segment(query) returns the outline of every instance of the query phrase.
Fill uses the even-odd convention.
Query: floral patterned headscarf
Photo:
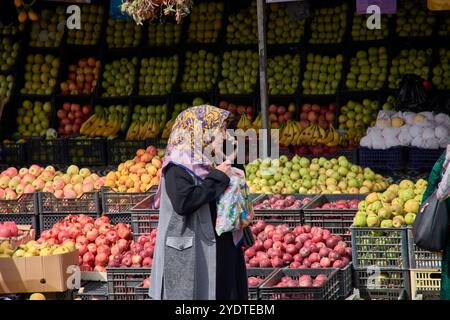
[[[164,169],[171,163],[178,165],[186,169],[198,177],[204,179],[209,173],[213,164],[210,159],[204,156],[204,151],[211,143],[214,137],[225,124],[231,112],[209,105],[193,106],[187,109],[178,115],[172,128],[166,149],[162,170],[164,177]],[[159,188],[156,195],[155,207],[159,208],[159,202],[160,190]]]

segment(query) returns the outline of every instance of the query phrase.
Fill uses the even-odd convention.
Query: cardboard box
[[[0,244],[4,241],[9,241],[11,244],[14,250],[19,246],[19,245],[28,243],[30,241],[35,240],[36,233],[34,229],[33,230],[31,225],[17,225],[19,232],[20,235],[18,237],[10,238],[0,238]]]
[[[64,254],[49,256],[24,257],[12,258],[4,258],[0,259],[0,293],[17,293],[40,292],[63,292],[68,290],[67,281],[71,274],[67,272],[68,267],[72,265],[78,266],[78,250]]]

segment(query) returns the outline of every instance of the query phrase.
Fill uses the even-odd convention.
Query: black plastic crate
[[[129,213],[133,212],[130,210],[154,192],[152,191],[136,193],[116,192],[110,189],[106,188],[102,188],[101,192],[102,198],[102,210],[103,214]]]
[[[340,200],[364,200],[366,195],[362,194],[324,194],[316,197],[316,198],[303,208],[303,213],[304,223],[310,225],[330,230],[331,234],[336,235],[340,235],[349,245],[351,242],[351,236],[350,227],[353,223],[354,217],[358,210],[359,209],[321,209],[318,207],[328,203]]]
[[[300,211],[291,212],[286,210],[285,213],[281,213],[275,212],[269,210],[265,210],[268,212],[260,212],[262,211],[256,212],[255,210],[255,215],[253,221],[254,224],[259,220],[264,220],[268,224],[272,224],[276,225],[283,224],[287,224],[291,229],[302,224],[302,216]]]
[[[136,290],[136,294],[137,300],[151,300],[150,296],[149,295],[149,288],[147,287],[143,287],[143,282],[142,282],[134,289]]]
[[[0,200],[0,214],[30,214],[37,215],[39,211],[38,210],[38,197],[37,193],[29,193],[25,194],[22,194],[18,199],[14,200]]]
[[[339,284],[338,269],[280,269],[268,278],[259,288],[259,294],[262,300],[288,300],[292,299],[299,300],[337,300],[339,297]],[[328,277],[322,286],[318,287],[272,287],[280,282],[283,276],[289,276],[296,280],[303,275],[316,276],[320,274],[324,274]]]
[[[99,196],[99,192],[91,192],[82,194],[81,197],[74,199],[57,199],[53,193],[38,192],[39,204],[39,212],[41,215],[58,213],[73,214],[90,214],[98,216],[101,211]]]
[[[107,268],[108,300],[139,300],[139,296],[136,292],[136,288],[145,278],[150,277],[151,273],[151,268]]]
[[[374,266],[381,268],[398,269],[409,269],[408,246],[408,236],[407,234],[408,228],[404,227],[398,228],[363,228],[351,227],[352,237],[352,260],[355,268],[366,268]]]
[[[108,285],[106,282],[94,281],[89,281],[82,284],[81,287],[77,293],[77,297],[82,299],[80,300],[107,300],[108,298]]]
[[[439,158],[441,156],[445,149],[422,149],[413,147],[409,147],[408,150],[409,168],[418,170],[419,169],[432,169],[434,165]]]
[[[27,161],[30,163],[42,165],[63,165],[67,163],[66,154],[67,156],[66,140],[62,139],[49,140],[39,139],[31,139],[26,143]]]
[[[145,140],[107,140],[107,147],[108,165],[117,165],[130,159],[134,158],[137,150],[141,149],[145,149],[147,145]]]
[[[397,300],[399,295],[395,296],[394,292],[405,291],[406,298],[410,297],[410,285],[409,270],[404,270],[386,269],[371,267],[373,268],[355,269],[355,285],[360,291],[362,297],[373,299],[380,299]]]
[[[268,210],[260,209],[255,209],[255,214],[254,221],[263,220],[267,223],[276,224],[288,223],[289,227],[294,227],[299,225],[303,223],[302,209],[304,205],[297,209],[293,210],[283,209],[278,210],[276,209],[266,209]],[[253,203],[254,205],[268,199],[270,195],[260,195],[254,197]],[[311,202],[317,195],[304,195],[296,194],[292,196],[297,200],[302,200],[306,198],[310,198]],[[290,196],[286,194],[282,197]]]
[[[352,294],[354,285],[353,278],[353,265],[354,264],[350,263],[348,265],[343,268],[340,269],[338,274],[339,280],[339,298],[342,300],[346,299],[346,298]]]
[[[119,223],[124,223],[132,225],[131,224],[131,214],[129,213],[104,213],[103,215],[108,217],[110,220],[112,222],[110,223],[115,225]]]
[[[49,214],[40,214],[39,217],[39,222],[40,232],[44,231],[52,228],[54,224],[64,219],[70,213],[53,213]],[[91,217],[95,219],[99,216],[95,214],[84,214],[87,216]]]
[[[263,284],[265,280],[269,278],[273,273],[277,272],[278,269],[268,268],[251,268],[247,269],[247,277],[257,277],[263,280],[258,286],[250,287],[249,285],[248,290],[248,299],[251,300],[258,300],[259,298],[258,292],[258,288]]]
[[[413,235],[412,230],[408,230],[408,245],[409,265],[411,269],[441,269],[442,258],[442,254],[438,252],[433,252],[425,250],[420,248],[415,244]]]
[[[406,168],[406,158],[405,153],[403,147],[394,147],[389,149],[383,150],[378,150],[366,148],[359,148],[359,162],[360,166],[365,167],[369,167],[376,170],[400,170]]]
[[[106,142],[104,139],[67,139],[67,149],[68,163],[75,164],[81,166],[103,166],[107,165]]]
[[[17,165],[23,165],[27,163],[26,156],[26,144],[24,143],[8,142],[3,142],[2,147],[2,153],[1,158],[3,163]]]
[[[16,223],[18,225],[32,225],[33,229],[36,230],[36,234],[39,235],[38,217],[36,214],[32,213],[22,213],[18,214],[12,213],[0,213],[0,222],[12,221]]]
[[[154,213],[139,213],[135,212],[131,213],[131,223],[133,234],[133,238],[136,239],[142,235],[149,235],[153,229],[158,228],[159,215],[159,211],[154,211]]]

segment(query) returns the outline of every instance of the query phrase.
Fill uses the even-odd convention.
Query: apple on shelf
[[[296,107],[294,103],[289,103],[288,107],[287,108],[283,105],[270,104],[269,109],[269,119],[271,127],[272,128],[278,128],[281,126],[280,125],[284,124],[289,120],[293,119],[295,117]]]

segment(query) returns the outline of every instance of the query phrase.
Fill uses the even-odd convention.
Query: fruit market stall
[[[116,19],[110,10],[111,1],[96,1],[81,5],[81,28],[72,30],[66,23],[65,4],[39,0],[31,7],[21,1],[10,1],[12,21],[0,21],[0,258],[0,294],[36,299],[61,297],[79,300],[147,300],[159,212],[149,209],[160,180],[165,147],[177,115],[192,105],[212,104],[229,111],[233,129],[279,129],[280,157],[260,158],[245,164],[246,179],[254,202],[255,219],[250,228],[256,241],[252,246],[243,248],[248,271],[249,299],[284,299],[346,299],[354,294],[362,299],[439,299],[441,256],[415,246],[411,228],[420,206],[430,170],[449,142],[450,125],[449,40],[450,14],[428,11],[423,0],[399,0],[397,14],[382,15],[380,31],[366,28],[366,15],[358,15],[353,1],[311,1],[300,4],[273,3],[265,5],[266,63],[267,89],[260,77],[257,1],[195,1],[190,14],[151,20]],[[32,272],[20,266],[29,261],[40,261],[54,271],[72,266],[82,274],[76,289],[66,287],[66,274],[51,279],[42,271],[48,286],[12,287],[3,271],[7,266],[19,269],[15,283],[26,282]]]

